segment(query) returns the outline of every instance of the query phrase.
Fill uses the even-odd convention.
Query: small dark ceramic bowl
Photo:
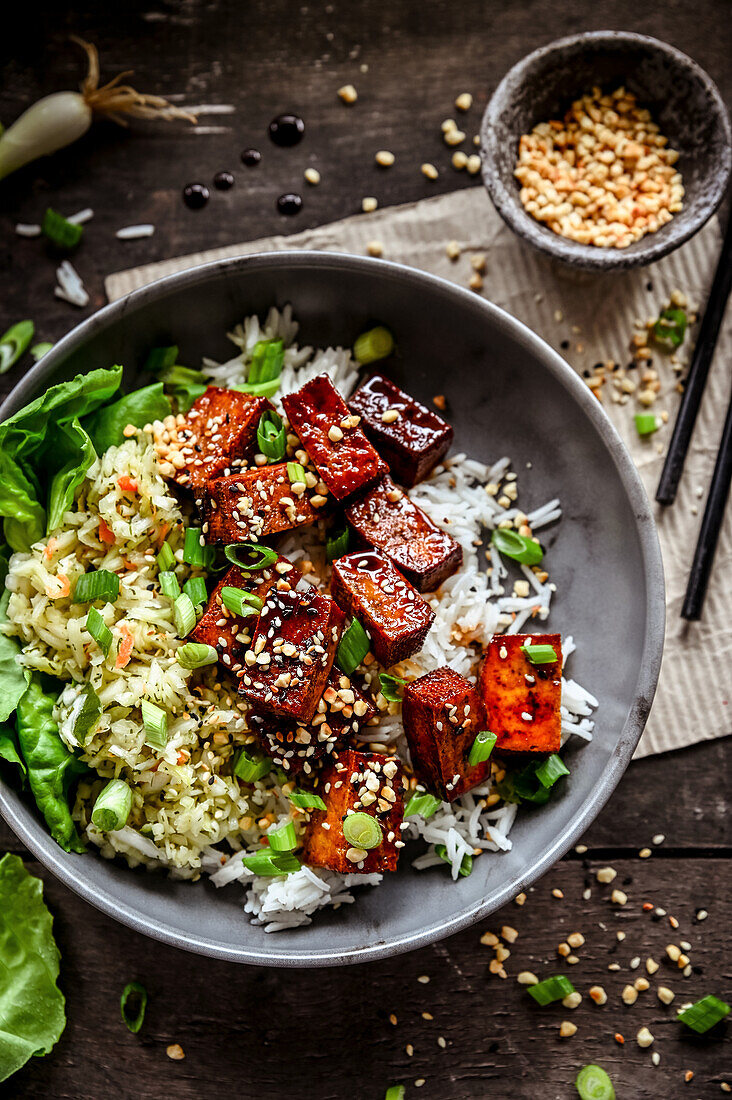
[[[500,216],[518,235],[548,255],[575,267],[599,271],[621,270],[651,263],[679,246],[703,226],[721,202],[728,184],[732,165],[732,138],[728,114],[715,83],[692,59],[670,45],[640,34],[610,31],[587,33],[560,39],[531,53],[508,72],[494,93],[486,109],[481,130],[484,182]],[[514,173],[520,137],[540,122],[562,117],[571,102],[598,85],[607,93],[623,85],[637,97],[640,105],[648,108],[672,147],[681,153],[677,163],[685,190],[682,210],[665,225],[623,249],[594,247],[565,239],[535,220],[522,206]]]

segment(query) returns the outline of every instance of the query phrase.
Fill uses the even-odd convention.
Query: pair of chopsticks
[[[656,494],[656,501],[669,506],[674,501],[714,352],[727,301],[732,289],[732,214],[729,219],[706,310],[703,316],[698,338],[692,358],[682,399]],[[700,620],[732,478],[732,394],[719,449],[680,617],[689,620]]]

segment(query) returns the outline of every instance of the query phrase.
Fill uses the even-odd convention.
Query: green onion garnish
[[[541,766],[540,762],[532,762],[519,771],[508,773],[502,781],[497,784],[497,791],[505,801],[518,804],[525,801],[540,805],[546,803],[550,797],[550,789],[546,787],[536,777],[537,768]]]
[[[180,594],[180,587],[175,573],[171,571],[163,571],[158,574],[161,589],[164,595],[174,601]]]
[[[604,1069],[597,1065],[590,1064],[583,1067],[576,1078],[575,1084],[581,1100],[616,1100],[616,1094],[610,1078]]]
[[[42,234],[50,240],[59,249],[69,251],[77,246],[83,234],[83,226],[69,221],[49,207],[45,213],[41,225]]]
[[[173,610],[176,629],[179,637],[185,637],[192,630],[196,623],[196,614],[194,606],[189,596],[185,593],[181,593],[174,602]]]
[[[379,679],[380,689],[381,693],[388,702],[397,703],[402,701],[402,692],[398,689],[405,685],[406,681],[400,677],[384,673],[379,673]]]
[[[378,326],[361,334],[356,340],[353,348],[354,358],[362,365],[384,359],[392,353],[394,346],[394,340],[390,331],[385,326]]]
[[[220,593],[221,601],[228,610],[241,617],[246,617],[256,615],[260,612],[264,602],[262,598],[254,594],[235,587],[225,586]]]
[[[168,365],[162,371],[159,376],[159,380],[163,381],[166,386],[180,386],[186,388],[193,388],[197,386],[201,386],[204,392],[209,387],[205,384],[206,378],[202,371],[185,367],[178,365]],[[164,351],[169,349],[160,349]]]
[[[137,981],[133,981],[126,986],[121,995],[120,1003],[122,1019],[129,1031],[135,1034],[139,1032],[143,1023],[145,1014],[148,997],[145,987]]]
[[[146,743],[155,749],[164,750],[167,744],[168,737],[167,730],[167,713],[155,704],[146,700],[142,700],[141,705],[142,718],[146,736]]]
[[[426,819],[430,818],[437,810],[442,805],[441,800],[430,794],[415,792],[410,798],[404,811],[405,818],[410,816],[417,815],[421,816]]]
[[[279,379],[284,361],[284,349],[282,339],[259,341],[252,350],[252,358],[248,376],[248,385],[256,385],[270,383]]]
[[[109,832],[123,828],[128,821],[132,806],[132,790],[124,780],[112,778],[102,790],[95,801],[91,816],[92,823],[103,832]]]
[[[269,774],[272,768],[272,762],[270,758],[265,756],[250,756],[243,748],[236,757],[233,770],[234,774],[245,783],[253,783]]]
[[[328,561],[333,561],[347,553],[349,548],[350,540],[350,529],[346,526],[344,529],[328,537],[326,541],[326,553]]]
[[[266,410],[260,419],[257,431],[257,439],[259,450],[272,462],[278,462],[285,456],[287,445],[286,440],[287,436],[281,419],[277,413],[272,410]]]
[[[343,634],[337,649],[336,658],[337,664],[346,675],[350,676],[361,663],[369,651],[370,643],[368,636],[358,619],[353,618],[347,629]]]
[[[555,754],[551,754],[535,770],[536,777],[544,788],[551,788],[558,779],[565,775],[570,774],[570,770],[559,755]]]
[[[562,999],[575,991],[574,987],[568,979],[560,974],[546,979],[534,985],[528,986],[528,992],[538,1004],[544,1006]]]
[[[101,612],[97,609],[93,607],[89,611],[86,621],[86,629],[93,639],[97,642],[105,657],[108,655],[109,649],[113,639],[112,632],[106,624]]]
[[[285,852],[294,850],[298,844],[297,838],[293,822],[288,822],[283,826],[274,831],[270,831],[266,834],[271,850],[277,852]]]
[[[291,461],[287,463],[287,473],[290,484],[305,483],[306,473],[304,467],[299,463]]]
[[[87,684],[77,698],[77,702],[72,709],[74,719],[73,732],[74,736],[81,744],[85,743],[86,738],[90,731],[96,724],[102,712],[102,707],[100,699],[91,684]],[[78,700],[82,700],[81,706],[78,706]]]
[[[0,339],[0,374],[4,373],[14,365],[28,347],[33,337],[35,329],[32,321],[26,320],[17,323],[10,327]]]
[[[269,398],[273,397],[278,391],[280,386],[280,380],[277,378],[268,382],[257,384],[253,384],[247,383],[231,387],[233,389],[237,391],[256,396],[263,396]]]
[[[466,877],[471,874],[473,867],[473,857],[466,853],[463,857],[459,871],[460,877]],[[453,864],[447,853],[446,845],[439,844],[435,846],[435,853],[445,862],[450,865]]]
[[[275,563],[279,559],[277,552],[257,543],[244,542],[227,545],[224,549],[224,554],[227,561],[245,571],[253,572],[261,570]],[[251,560],[247,561],[241,561],[240,554],[248,554]]]
[[[677,1020],[681,1022],[699,1034],[705,1033],[730,1014],[730,1006],[713,995],[707,995],[691,1006],[677,1014]]]
[[[143,369],[155,373],[174,366],[178,357],[179,349],[177,346],[168,346],[164,347],[157,347],[150,350],[145,361]]]
[[[168,542],[164,542],[156,557],[159,570],[164,571],[169,571],[173,569],[176,563],[174,553]]]
[[[524,536],[513,530],[502,528],[497,528],[492,532],[491,541],[499,552],[522,564],[531,565],[538,564],[543,559],[543,551],[540,545],[531,538]]]
[[[351,845],[360,849],[369,850],[379,847],[383,841],[383,835],[382,830],[377,820],[366,812],[356,812],[347,816],[343,822],[343,834],[346,841]]]
[[[37,363],[46,353],[52,349],[53,344],[49,342],[40,342],[30,348],[30,354]]]
[[[293,805],[301,809],[316,809],[322,811],[327,811],[327,807],[325,802],[319,795],[300,789],[296,789],[290,793],[289,798]]]
[[[189,642],[179,647],[176,652],[176,659],[183,668],[190,669],[197,669],[217,662],[218,656],[216,649],[208,644],[202,643]]]
[[[106,570],[96,570],[84,574],[77,579],[71,603],[80,603],[91,602],[101,599],[113,603],[118,599],[120,585],[119,578],[116,574]]]
[[[537,665],[556,662],[559,659],[555,649],[552,645],[544,644],[530,645],[532,644],[525,644],[520,647],[522,652],[532,664]]]
[[[205,580],[201,577],[195,577],[186,581],[184,585],[184,591],[189,597],[195,608],[206,602],[208,595]]]
[[[204,565],[204,551],[205,547],[202,541],[202,533],[200,528],[188,527],[185,531],[185,536],[183,554],[183,561],[190,565],[199,567]]]
[[[468,761],[471,766],[475,766],[489,759],[494,746],[497,740],[497,735],[489,731],[480,731],[476,736],[469,752]]]
[[[384,1100],[404,1100],[405,1096],[405,1087],[401,1085],[392,1086],[387,1089]]]
[[[687,315],[683,309],[671,308],[662,311],[653,327],[653,336],[656,341],[677,349],[683,342],[687,326]]]
[[[658,428],[658,421],[654,413],[639,413],[634,416],[635,425],[637,432],[640,437],[645,437],[654,433]]]
[[[245,867],[257,875],[269,877],[294,873],[300,870],[301,864],[291,852],[276,853],[264,849],[256,853],[244,858],[242,862]]]

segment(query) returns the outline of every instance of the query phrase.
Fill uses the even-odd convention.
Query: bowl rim
[[[483,315],[528,347],[578,402],[606,446],[615,465],[633,511],[646,584],[646,626],[633,704],[593,793],[579,808],[537,861],[490,896],[429,923],[420,931],[350,949],[277,950],[275,937],[267,937],[262,929],[262,949],[217,941],[200,934],[187,936],[174,928],[149,920],[109,891],[90,884],[85,878],[82,861],[69,860],[15,791],[0,779],[0,814],[22,842],[61,882],[95,907],[134,930],[169,945],[227,961],[283,967],[314,967],[366,962],[417,949],[466,928],[508,902],[546,872],[576,842],[607,801],[629,763],[648,716],[658,680],[664,639],[665,603],[663,568],[659,542],[650,504],[634,463],[607,415],[567,362],[530,328],[494,304],[442,278],[395,262],[335,252],[285,250],[218,260],[163,277],[107,305],[74,327],[19,381],[0,406],[0,420],[25,405],[69,354],[83,347],[88,339],[135,308],[199,283],[220,280],[243,269],[273,268],[332,268],[412,284],[454,300],[477,315]]]
[[[480,127],[483,182],[500,217],[514,232],[541,252],[564,264],[591,271],[607,272],[645,266],[663,257],[687,241],[701,229],[720,206],[732,177],[732,127],[725,103],[715,82],[695,60],[677,48],[657,38],[635,32],[618,30],[599,30],[571,35],[556,39],[527,54],[509,69],[495,89],[484,111]],[[496,123],[506,101],[513,99],[530,69],[538,62],[543,62],[567,47],[583,47],[589,44],[622,43],[641,44],[662,53],[677,65],[691,71],[706,88],[725,137],[723,158],[716,167],[707,196],[698,214],[686,223],[676,220],[677,233],[670,237],[659,232],[644,236],[645,247],[634,252],[623,249],[607,250],[581,244],[547,230],[524,210],[516,192],[509,189],[497,168]]]

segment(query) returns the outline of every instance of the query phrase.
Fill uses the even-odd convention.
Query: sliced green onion
[[[195,608],[205,603],[208,595],[205,580],[201,577],[191,578],[185,582],[183,590],[189,597]]]
[[[54,345],[49,342],[39,342],[39,343],[31,347],[30,352],[31,355],[36,362],[40,360],[46,353],[52,349]]]
[[[229,544],[223,549],[226,560],[243,570],[251,572],[262,570],[275,563],[278,559],[278,553],[265,546],[256,543],[246,542]],[[249,561],[241,560],[240,554],[247,554],[252,559]]]
[[[546,979],[536,984],[527,987],[529,993],[538,1004],[544,1006],[562,999],[575,991],[574,987],[568,979],[560,974]]]
[[[158,578],[162,592],[167,597],[174,600],[180,595],[181,590],[176,576],[174,572],[165,570],[159,573]]]
[[[180,349],[176,346],[153,347],[149,352],[145,361],[143,369],[150,372],[156,373],[160,371],[175,366]]]
[[[645,437],[654,433],[658,430],[659,424],[655,414],[649,413],[639,413],[634,416],[635,425],[637,432],[640,437]]]
[[[394,346],[394,340],[390,331],[385,326],[378,326],[361,334],[355,341],[353,350],[355,359],[362,365],[384,359],[392,353]]]
[[[556,662],[558,658],[557,652],[552,645],[544,644],[530,645],[532,644],[525,644],[520,647],[522,652],[532,664],[537,665]]]
[[[524,801],[540,805],[546,803],[550,797],[550,789],[543,786],[536,776],[536,772],[540,764],[533,761],[520,771],[507,774],[505,778],[497,784],[497,791],[505,801],[519,804]]]
[[[327,807],[325,802],[319,795],[300,789],[296,789],[289,794],[289,798],[293,805],[301,809],[316,809],[322,811],[327,811]]]
[[[189,642],[178,648],[176,652],[176,659],[183,668],[190,669],[197,669],[217,662],[218,656],[216,649],[208,644],[202,643]]]
[[[305,483],[306,473],[304,467],[299,463],[291,461],[287,463],[287,473],[290,484]]]
[[[102,707],[100,699],[91,684],[87,684],[77,698],[71,712],[74,718],[73,731],[74,736],[80,744],[84,744],[88,734],[96,724],[102,712]]]
[[[124,780],[112,778],[102,790],[95,801],[91,816],[92,824],[105,833],[123,828],[127,824],[132,806],[132,790]]]
[[[465,854],[461,862],[459,873],[460,877],[466,877],[471,874],[473,867],[473,859],[471,855]],[[435,852],[443,861],[451,866],[452,862],[448,856],[446,846],[441,844],[435,845]]]
[[[243,748],[236,757],[233,770],[234,774],[245,783],[253,783],[269,774],[272,768],[272,762],[270,758],[265,756],[251,756]]]
[[[26,320],[17,323],[10,327],[0,339],[0,374],[4,373],[13,366],[29,346],[35,331],[33,321]]]
[[[363,627],[358,619],[354,618],[342,636],[337,649],[336,658],[337,664],[346,675],[350,676],[361,663],[369,651],[370,641]]]
[[[146,742],[152,747],[162,751],[166,747],[168,738],[167,729],[167,712],[148,700],[142,700],[141,705],[142,718],[146,736]]]
[[[410,816],[417,815],[421,816],[426,819],[430,818],[437,810],[442,805],[441,800],[430,794],[426,793],[414,793],[410,798],[405,809],[404,814],[405,818]]]
[[[181,593],[175,600],[173,608],[175,625],[179,637],[185,637],[192,630],[196,623],[196,614],[194,606],[189,596],[185,593]]]
[[[106,624],[101,612],[97,609],[93,607],[89,611],[85,625],[88,632],[97,643],[106,658],[108,654],[113,638],[112,632]]]
[[[174,553],[168,542],[164,542],[156,557],[159,570],[164,571],[168,571],[172,570],[176,563]]]
[[[287,435],[282,421],[278,414],[272,410],[267,410],[260,419],[257,431],[257,439],[259,450],[272,462],[278,462],[285,456],[287,445]]]
[[[363,812],[356,812],[347,816],[343,822],[343,834],[346,841],[351,845],[360,849],[369,850],[379,847],[383,841],[383,832],[378,822],[373,816]]]
[[[148,997],[145,987],[137,981],[133,981],[126,986],[121,995],[120,1003],[122,1019],[129,1031],[134,1034],[139,1032],[143,1024]]]
[[[406,681],[400,677],[384,673],[379,673],[379,679],[380,689],[381,693],[388,702],[398,703],[402,701],[402,692],[398,689],[405,685]]]
[[[504,528],[497,528],[492,532],[491,541],[499,552],[522,564],[531,565],[538,564],[543,559],[543,551],[540,545],[531,538],[522,535],[515,531]]]
[[[497,735],[489,731],[480,731],[477,735],[471,747],[468,757],[468,761],[471,766],[475,766],[489,759],[497,740]]]
[[[246,617],[256,615],[260,612],[264,602],[261,597],[236,587],[224,586],[221,591],[220,596],[222,604],[230,611],[241,617]]]
[[[257,875],[269,877],[294,873],[301,869],[301,864],[297,858],[289,852],[275,853],[264,849],[243,859],[243,865]]]
[[[563,776],[570,774],[570,770],[558,754],[550,754],[536,769],[536,777],[544,788],[551,788],[557,780]]]
[[[405,1096],[405,1087],[401,1085],[393,1086],[388,1088],[385,1094],[384,1100],[404,1100]]]
[[[326,553],[328,561],[333,561],[342,556],[348,552],[350,541],[350,529],[347,527],[326,539]]]
[[[279,379],[284,361],[284,348],[282,339],[276,340],[266,340],[257,342],[252,351],[252,358],[248,376],[248,384],[255,385],[269,383]]]
[[[658,319],[653,326],[653,336],[656,341],[674,348],[678,348],[684,339],[688,321],[685,310],[676,308],[670,308],[662,311]]]
[[[271,381],[258,384],[253,384],[247,383],[231,387],[234,390],[255,396],[263,396],[269,398],[273,397],[278,392],[280,385],[280,380],[277,378]]]
[[[69,251],[77,246],[83,235],[83,226],[69,221],[64,217],[49,207],[45,213],[41,225],[41,232],[46,237],[59,249]]]
[[[616,1094],[610,1078],[604,1069],[597,1065],[591,1064],[583,1067],[576,1078],[575,1084],[581,1100],[616,1100]]]
[[[116,574],[106,570],[96,570],[84,574],[77,579],[72,599],[72,603],[92,602],[101,599],[113,603],[118,599],[120,585],[119,578]]]
[[[691,1006],[677,1014],[677,1020],[681,1022],[699,1034],[703,1034],[729,1015],[731,1006],[712,995],[707,995]]]
[[[185,531],[184,547],[183,552],[183,562],[193,566],[200,567],[204,565],[204,554],[205,546],[202,542],[202,532],[200,528],[192,527],[188,527]]]
[[[185,367],[178,365],[169,365],[164,368],[158,377],[165,385],[186,387],[191,388],[201,384],[203,391],[207,390],[206,377],[202,371]]]
[[[294,850],[298,846],[298,842],[293,822],[289,822],[275,831],[270,831],[266,834],[271,850],[277,852],[286,852]]]

